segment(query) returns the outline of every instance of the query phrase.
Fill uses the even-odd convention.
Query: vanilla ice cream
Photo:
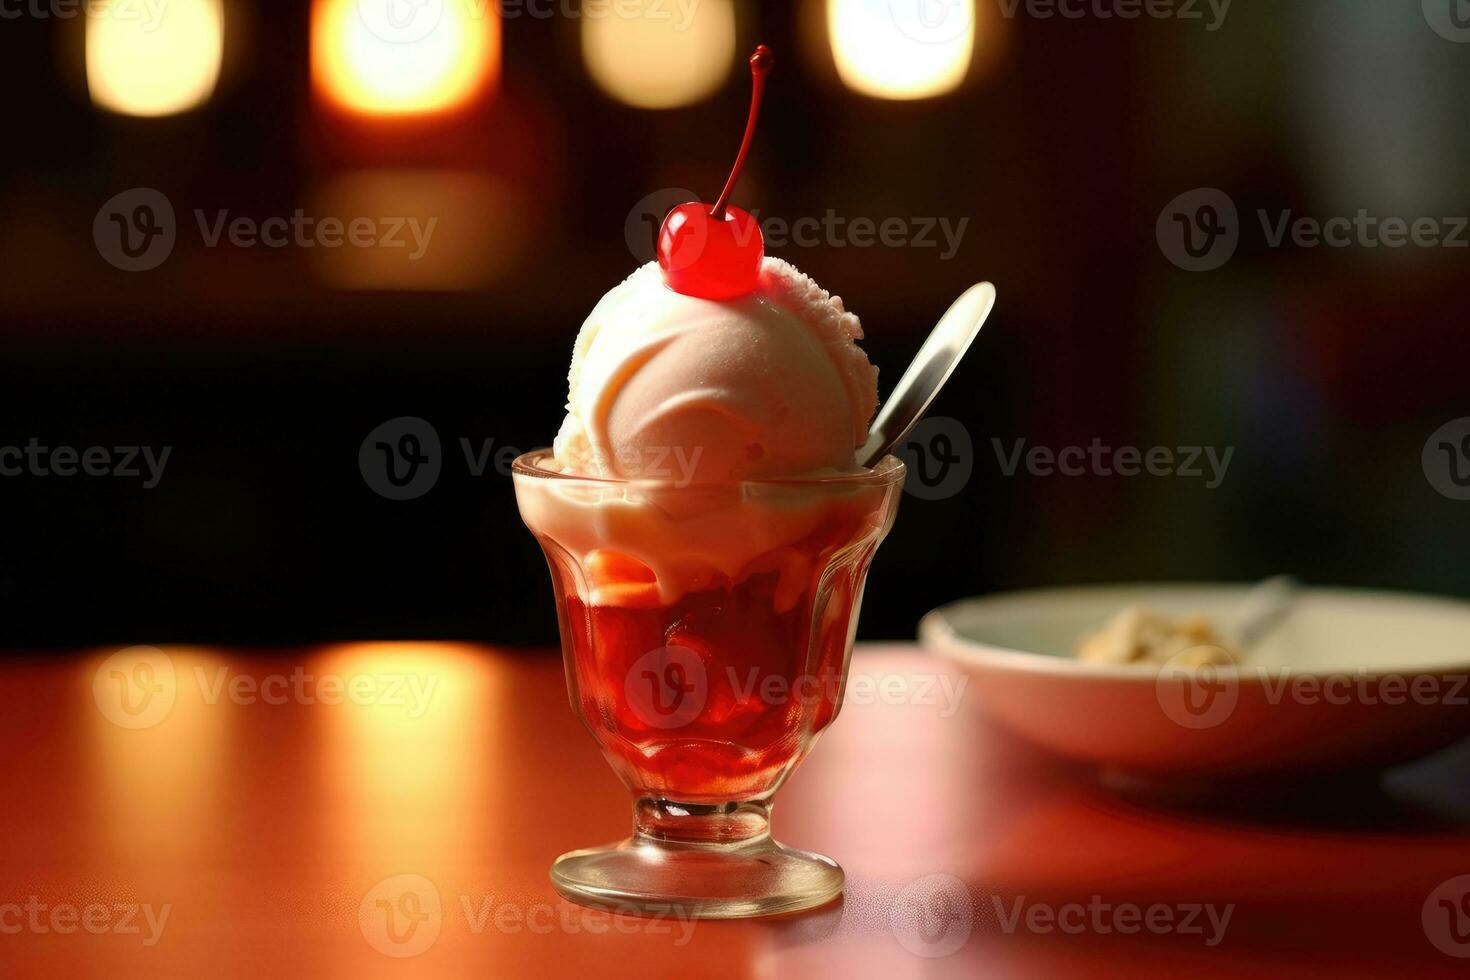
[[[877,402],[877,370],[855,342],[863,337],[860,321],[833,296],[785,261],[767,257],[755,293],[732,300],[714,301],[678,293],[665,285],[655,262],[645,265],[605,295],[586,320],[577,339],[572,360],[567,415],[554,446],[556,461],[569,472],[593,476],[713,483],[855,470],[855,448],[863,442]]]
[[[666,286],[656,263],[647,264],[606,294],[585,321],[574,347],[566,417],[551,453],[536,465],[574,479],[538,479],[529,471],[518,473],[517,496],[527,524],[581,564],[595,566],[597,554],[614,552],[650,570],[659,600],[667,604],[718,581],[739,581],[754,570],[778,565],[796,583],[810,570],[793,561],[791,546],[844,515],[871,513],[891,482],[891,464],[868,476],[855,460],[877,402],[876,369],[856,343],[863,335],[858,319],[812,280],[782,260],[767,257],[755,292],[738,298],[714,301],[682,294]],[[594,602],[612,606],[627,601],[628,590],[592,585]],[[842,475],[841,490],[830,481]]]

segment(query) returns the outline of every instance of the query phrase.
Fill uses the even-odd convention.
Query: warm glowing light
[[[338,105],[356,112],[381,115],[403,115],[441,111],[458,107],[493,85],[499,71],[499,24],[496,4],[464,0],[317,0],[313,9],[311,42],[313,75],[317,88]]]
[[[327,725],[324,756],[328,764],[327,780],[342,819],[333,840],[355,859],[370,858],[387,866],[429,868],[467,843],[486,820],[484,793],[496,775],[487,743],[492,734],[481,727],[486,713],[505,692],[499,690],[480,650],[448,643],[355,643],[328,648],[309,665],[313,674],[340,678],[344,690],[364,692],[322,716]]]
[[[228,670],[228,662],[215,650],[178,647],[133,647],[92,658],[81,673],[89,691],[83,695],[98,709],[91,716],[94,776],[86,782],[96,797],[95,812],[107,814],[96,826],[111,851],[110,864],[115,868],[152,865],[164,856],[189,855],[217,844],[226,784],[230,777],[235,706],[210,685]]]
[[[122,114],[147,117],[163,116],[185,111],[206,102],[216,87],[222,62],[224,21],[222,0],[169,0],[161,4],[115,4],[89,12],[86,18],[85,53],[87,83],[92,100],[99,107]]]
[[[351,171],[326,180],[313,197],[313,211],[324,221],[335,221],[332,247],[312,248],[312,261],[321,279],[337,288],[359,290],[462,290],[487,286],[505,272],[524,243],[525,203],[501,178],[462,170],[382,170]]]
[[[676,4],[661,0],[622,0],[618,3],[597,5],[597,16],[585,11],[581,27],[583,58],[594,81],[611,96],[634,107],[656,109],[679,107],[700,101],[718,90],[731,70],[736,54],[735,15],[731,0],[703,0],[690,4]]]
[[[847,86],[860,93],[879,98],[902,100],[929,98],[953,90],[963,82],[970,66],[975,44],[975,0],[827,0],[827,28],[838,75]]]

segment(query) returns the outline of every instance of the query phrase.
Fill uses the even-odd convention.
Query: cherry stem
[[[752,142],[757,123],[766,78],[773,64],[774,58],[771,49],[763,44],[759,44],[749,60],[752,77],[752,92],[747,124],[739,151],[728,179],[720,196],[710,211],[710,217],[723,220],[730,196],[740,176]]]

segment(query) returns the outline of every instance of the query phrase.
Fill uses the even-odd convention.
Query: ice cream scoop
[[[756,289],[741,297],[716,301],[678,293],[665,284],[656,265],[649,263],[607,294],[585,321],[575,345],[569,380],[567,415],[554,446],[556,461],[569,471],[594,476],[709,483],[851,471],[856,468],[855,447],[864,439],[877,402],[877,370],[856,343],[863,335],[859,320],[840,301],[785,261],[766,257]]]

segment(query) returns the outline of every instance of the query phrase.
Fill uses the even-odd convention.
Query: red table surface
[[[736,922],[655,921],[587,912],[555,895],[546,874],[557,853],[627,835],[628,797],[569,708],[559,658],[471,645],[378,643],[268,652],[169,647],[171,708],[151,728],[122,727],[102,651],[0,663],[3,833],[0,837],[0,976],[13,977],[665,977],[1467,976],[1470,965],[1432,943],[1425,906],[1444,881],[1470,873],[1469,757],[1454,750],[1382,785],[1315,789],[1293,807],[1237,799],[1184,807],[1130,801],[1103,787],[1090,771],[1050,760],[980,719],[953,669],[906,646],[859,648],[844,712],[775,801],[775,836],[838,858],[849,878],[843,901],[810,914]],[[1194,905],[1231,913],[1222,933],[1200,912],[1197,932],[1165,926],[1124,935],[1122,908],[1160,906],[1181,923]],[[385,941],[381,897],[406,918]],[[363,685],[338,704],[330,677]],[[1470,957],[1470,899],[1464,900],[1464,948]],[[1049,928],[1040,909],[1063,915],[1068,928]],[[940,919],[918,919],[921,898]],[[912,925],[938,924],[916,941]]]

